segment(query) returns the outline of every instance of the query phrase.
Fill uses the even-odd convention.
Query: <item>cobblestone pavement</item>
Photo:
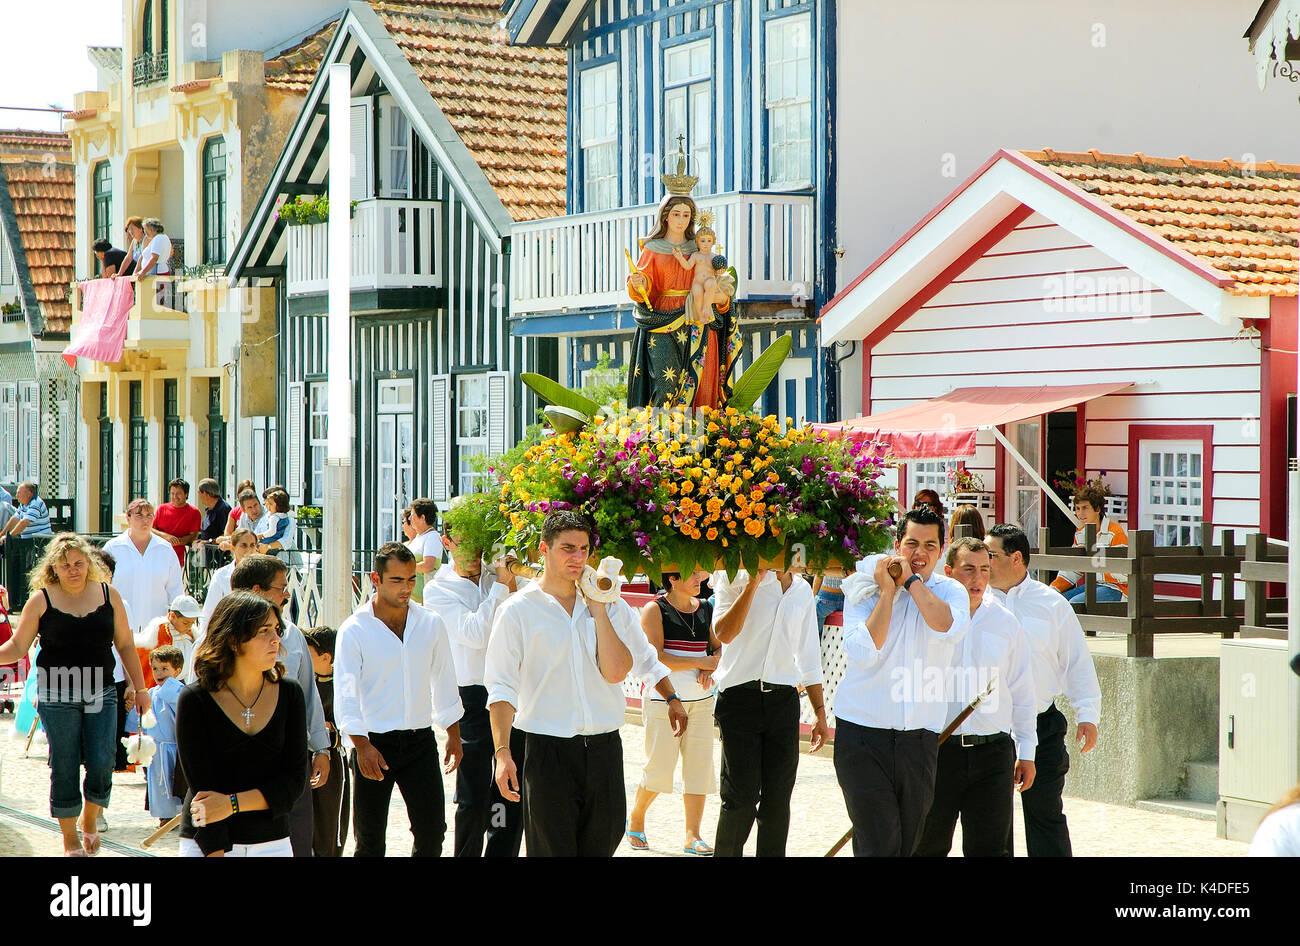
[[[1247,844],[1215,838],[1215,823],[1068,797],[1064,800],[1075,852],[1079,856],[1244,856]],[[49,776],[45,744],[34,742],[30,758],[23,758],[23,739],[14,739],[12,716],[0,718],[0,807],[0,857],[60,855],[62,846],[57,830],[44,830],[4,809],[17,809],[55,826],[48,818]],[[849,827],[828,748],[815,755],[802,755],[792,802],[792,818],[788,853],[793,856],[822,856]],[[112,803],[107,812],[110,828],[101,857],[124,856],[116,846],[134,849],[158,824],[144,809],[145,787],[141,773],[125,773],[115,776]],[[681,799],[677,796],[658,798],[648,813],[646,829],[651,851],[646,855],[621,844],[617,856],[680,856],[683,836]],[[639,724],[623,726],[626,789],[629,805],[634,797],[644,758],[644,739]],[[395,791],[388,832],[388,855],[408,856],[412,844],[401,794]],[[706,839],[711,842],[719,811],[717,796],[708,797],[703,822]],[[443,850],[450,850],[454,775],[444,778],[447,806],[448,838]],[[174,831],[150,849],[160,856],[173,856],[177,850],[177,835]],[[1016,843],[1019,854],[1024,852],[1023,824],[1018,803],[1016,807]],[[953,850],[960,852],[960,829]],[[754,839],[751,835],[748,853],[753,851]],[[351,841],[345,853],[353,853]]]

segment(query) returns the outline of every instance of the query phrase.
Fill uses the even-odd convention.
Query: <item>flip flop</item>
[[[683,848],[683,852],[689,854],[706,857],[710,857],[714,855],[714,850],[705,842],[701,839],[700,838]]]
[[[65,849],[63,853],[65,857],[84,857],[88,856],[83,848],[69,850]]]
[[[82,838],[84,849],[84,855],[92,857],[99,853],[101,846],[100,832],[86,832],[82,831]]]
[[[648,851],[648,841],[644,832],[634,832],[627,830],[628,824],[625,822],[625,832],[629,845],[633,850],[642,851]]]

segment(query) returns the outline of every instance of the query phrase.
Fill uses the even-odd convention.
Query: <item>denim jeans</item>
[[[816,610],[818,634],[820,640],[822,635],[826,619],[831,613],[842,610],[844,602],[843,593],[823,591],[819,591],[816,598]]]
[[[92,698],[52,699],[42,694],[38,700],[37,710],[48,740],[51,775],[50,810],[53,818],[75,817],[81,813],[83,792],[87,802],[108,807],[112,785],[117,725],[117,690],[111,683]],[[84,784],[79,792],[78,781],[83,764],[86,771]]]
[[[1101,602],[1119,602],[1123,600],[1121,592],[1113,586],[1097,584],[1096,593],[1096,601]],[[1085,599],[1086,587],[1081,585],[1066,592],[1065,597],[1068,602],[1083,602]]]

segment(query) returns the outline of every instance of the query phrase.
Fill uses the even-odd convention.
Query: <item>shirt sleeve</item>
[[[711,578],[711,586],[714,591],[714,599],[712,625],[716,629],[721,620],[735,603],[747,583],[748,575],[743,579],[738,575],[735,583],[728,580],[726,571],[716,571]]]
[[[1259,825],[1249,847],[1248,857],[1300,857],[1300,805],[1292,805],[1268,815]]]
[[[1032,671],[1031,649],[1028,640],[1018,621],[1012,617],[1012,629],[1009,659],[1009,676],[1006,687],[1012,701],[1012,728],[1020,760],[1033,761],[1036,753],[1037,739],[1036,689]]]
[[[266,544],[271,544],[275,542],[280,541],[284,538],[290,526],[290,521],[287,514],[277,514],[279,518],[273,529],[269,529],[265,537]]]
[[[299,653],[297,669],[291,675],[297,681],[304,681],[301,685],[304,691],[305,713],[305,729],[312,752],[330,748],[331,742],[325,726],[324,712],[317,687],[314,684],[314,670],[308,648],[304,645]]]
[[[211,720],[205,720],[204,694],[197,689],[187,687],[179,696],[177,701],[176,724],[178,759],[191,793],[214,790],[213,786],[220,784],[220,776],[215,770],[214,755],[210,750]],[[232,847],[229,837],[229,818],[214,824],[193,827],[195,841],[204,855],[219,851],[228,851]]]
[[[868,669],[879,664],[881,653],[865,625],[880,597],[878,593],[856,604],[846,602],[843,612],[842,647],[850,662],[859,664]]]
[[[485,685],[488,691],[488,705],[504,701],[519,710],[518,694],[521,685],[523,657],[522,635],[515,613],[517,609],[508,607],[497,611],[488,644],[485,662]]]
[[[495,582],[477,609],[465,613],[454,625],[448,625],[448,632],[453,640],[462,646],[476,650],[483,650],[487,648],[497,610],[500,604],[507,599],[510,590],[504,585]]]
[[[287,816],[307,786],[307,772],[305,760],[307,749],[307,729],[303,688],[294,680],[284,678],[280,684],[280,699],[287,700],[284,736],[284,747],[265,781],[256,787],[262,794],[272,815],[279,817]]]
[[[824,678],[821,660],[821,653],[816,616],[816,603],[809,585],[802,578],[796,577],[792,580],[798,582],[804,587],[798,588],[793,585],[784,595],[790,599],[784,618],[792,622],[791,635],[795,645],[794,658],[799,673],[801,686],[823,685]]]
[[[628,648],[633,659],[632,673],[644,679],[648,685],[653,686],[671,673],[658,658],[658,652],[650,643],[640,625],[638,614],[624,599],[620,598],[606,607],[613,628],[618,636]]]
[[[940,585],[937,595],[948,607],[952,615],[953,622],[947,631],[938,631],[931,628],[921,616],[920,623],[931,639],[939,643],[954,645],[960,642],[967,632],[970,622],[970,611],[969,596],[964,587],[955,581],[945,581]]]
[[[1061,672],[1062,683],[1064,692],[1074,708],[1079,722],[1097,724],[1100,716],[1101,693],[1092,656],[1087,647],[1086,640],[1076,614],[1062,597],[1059,602],[1054,602],[1053,619],[1057,633],[1057,659]]]
[[[432,699],[434,723],[444,729],[458,722],[463,717],[463,707],[460,699],[455,670],[446,624],[440,616],[432,615],[435,626],[430,679],[432,684]]]
[[[339,630],[336,641],[335,675],[336,681],[334,703],[336,725],[339,731],[351,735],[367,736],[368,732],[362,715],[360,701],[360,681],[363,664],[363,659],[355,625],[346,620]]]

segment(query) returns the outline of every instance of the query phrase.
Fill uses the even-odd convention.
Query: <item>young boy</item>
[[[315,627],[304,631],[330,739],[330,774],[326,783],[312,793],[314,834],[313,843],[313,857],[340,857],[346,841],[350,806],[350,787],[348,767],[344,762],[334,716],[333,660],[335,649],[336,631],[328,627]]]
[[[176,645],[163,645],[152,650],[147,657],[156,685],[150,688],[151,707],[157,723],[144,731],[157,743],[157,751],[147,769],[147,810],[164,824],[180,813],[180,808],[185,792],[177,787],[175,780],[177,766],[176,715],[177,700],[183,688],[180,676],[185,666],[184,655]]]

